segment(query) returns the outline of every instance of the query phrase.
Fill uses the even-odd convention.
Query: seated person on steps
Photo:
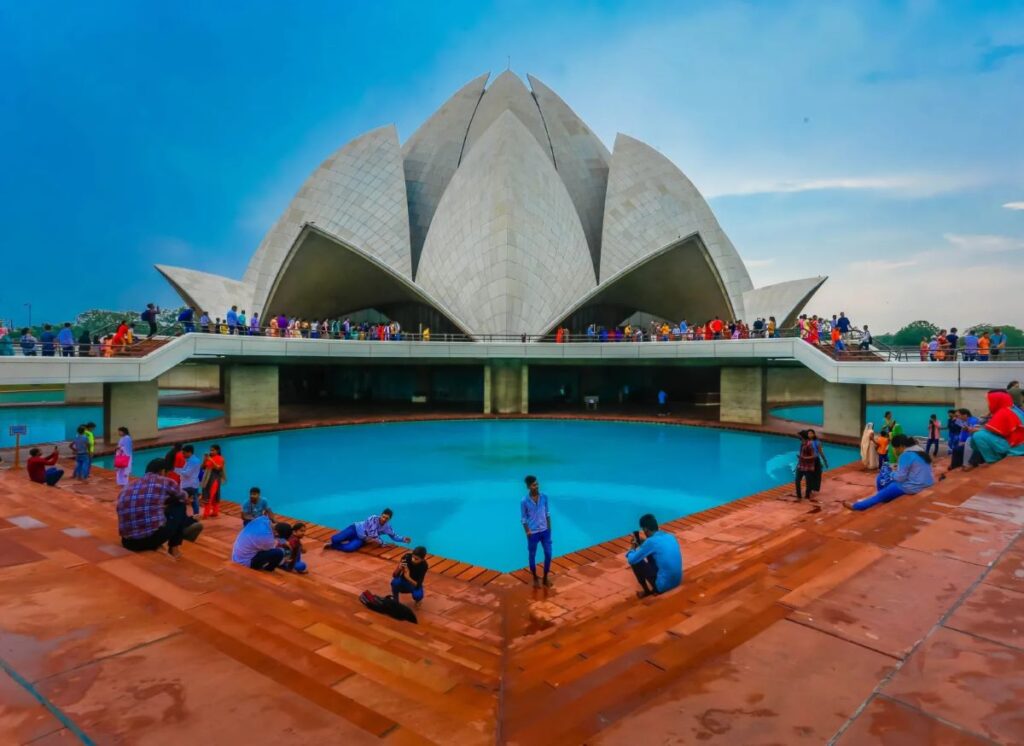
[[[677,539],[673,534],[660,530],[655,517],[651,514],[645,514],[640,518],[639,523],[643,538],[638,530],[633,532],[633,548],[626,554],[626,558],[643,590],[636,592],[639,598],[654,594],[661,594],[678,586],[683,578],[683,565],[680,547]]]

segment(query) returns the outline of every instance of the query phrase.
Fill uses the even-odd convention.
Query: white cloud
[[[965,261],[962,254],[952,247],[939,245],[933,250],[911,254],[898,261],[870,260],[849,263],[833,274],[808,305],[807,312],[830,315],[843,309],[856,325],[867,323],[877,333],[895,331],[914,319],[926,319],[941,326],[963,327],[983,322],[1006,323],[1019,315],[1017,292],[1019,281],[1014,273],[1008,272],[999,254],[981,253],[971,261]],[[985,292],[964,292],[965,288],[985,288]],[[950,298],[957,298],[955,303],[944,302]]]
[[[865,260],[863,261],[853,262],[848,265],[849,269],[858,270],[876,271],[881,272],[910,267],[918,264],[918,260],[905,260],[901,261],[881,260]]]
[[[774,264],[776,260],[775,258],[767,258],[763,259],[749,259],[743,261],[748,268],[757,268],[766,267]]]
[[[1017,211],[1024,211],[1024,201],[1015,201],[1003,204],[1004,208]]]
[[[1024,239],[1007,236],[988,234],[943,234],[946,241],[958,250],[977,252],[998,252],[1024,249]]]
[[[849,191],[854,190],[883,192],[901,196],[924,197],[958,191],[978,185],[981,180],[972,176],[958,176],[935,174],[906,174],[857,177],[834,177],[749,181],[722,187],[708,197],[759,195],[757,194],[788,194],[817,191]]]

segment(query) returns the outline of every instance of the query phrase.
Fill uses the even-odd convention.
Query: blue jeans
[[[183,488],[183,491],[190,497],[194,516],[195,515],[199,515],[200,510],[199,489],[190,487],[188,488]]]
[[[332,537],[330,542],[331,548],[337,550],[345,552],[354,552],[361,548],[365,542],[358,537],[355,525],[353,524],[339,532]]]
[[[75,461],[75,468],[73,474],[73,478],[88,479],[91,467],[91,460],[88,454],[76,454]]]
[[[400,593],[410,593],[414,601],[418,603],[424,598],[424,590],[422,586],[417,586],[402,577],[394,577],[391,582],[392,594],[396,600],[400,600]]]
[[[937,438],[930,438],[927,440],[925,452],[927,455],[934,446],[934,455],[938,457],[939,450],[940,440]]]
[[[56,485],[64,475],[64,470],[54,467],[46,468],[45,475],[45,484],[52,487]]]
[[[528,535],[528,545],[529,565],[532,576],[536,577],[536,557],[538,544],[542,545],[544,556],[543,572],[545,577],[549,574],[550,570],[552,553],[552,548],[550,528],[543,531],[532,533]]]
[[[858,501],[853,504],[852,508],[859,511],[866,510],[876,505],[889,502],[903,495],[907,494],[899,483],[895,482],[891,482],[872,496]]]

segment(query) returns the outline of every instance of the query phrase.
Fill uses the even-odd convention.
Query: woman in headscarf
[[[985,425],[970,436],[970,443],[972,454],[964,468],[969,469],[981,463],[994,463],[1008,456],[1024,456],[1024,410],[1014,406],[1010,394],[1004,390],[992,390],[987,394],[990,416]]]
[[[873,423],[868,422],[863,432],[860,445],[861,461],[865,468],[873,471],[878,469],[878,457],[877,448],[874,442],[874,436]]]
[[[875,494],[852,503],[843,500],[843,506],[856,511],[866,510],[878,504],[885,503],[907,494],[916,494],[934,484],[930,457],[916,443],[913,438],[905,435],[898,435],[893,438],[894,447],[899,458],[892,472],[892,481],[883,486],[881,475],[878,481],[878,489]]]

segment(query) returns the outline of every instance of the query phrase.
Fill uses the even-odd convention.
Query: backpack
[[[359,597],[359,601],[366,607],[372,611],[386,615],[398,620],[418,623],[416,615],[412,609],[396,600],[393,596],[377,596],[366,589]]]
[[[149,322],[152,318],[152,310],[147,308],[140,315],[141,321]]]

